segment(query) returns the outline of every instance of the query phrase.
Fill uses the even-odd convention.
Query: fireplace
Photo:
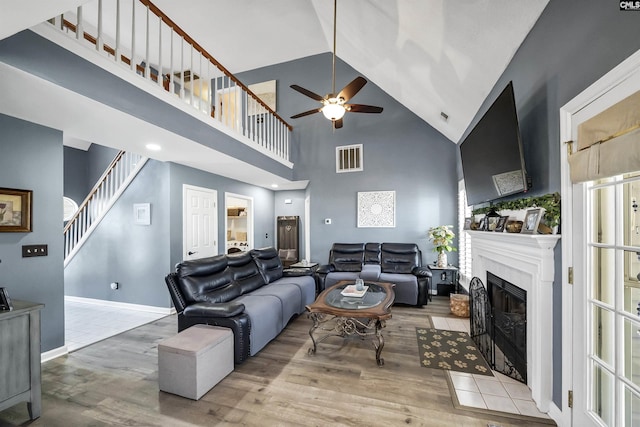
[[[527,368],[526,349],[526,291],[487,271],[488,294],[493,316],[493,341],[495,346],[493,366],[495,370],[522,382],[526,383]]]
[[[506,315],[509,321],[505,329],[509,332],[514,325],[522,326],[526,332],[516,336],[522,341],[515,340],[520,353],[523,348],[526,362],[520,375],[531,390],[533,399],[541,412],[548,412],[551,401],[553,380],[552,347],[553,334],[551,313],[553,304],[552,289],[554,282],[554,255],[553,250],[560,237],[559,235],[532,235],[512,233],[498,233],[475,231],[468,231],[471,239],[472,277],[476,276],[469,289],[471,294],[474,281],[482,283],[479,278],[487,278],[489,273],[519,289],[523,301],[517,301],[510,296],[507,304],[511,307],[526,307],[526,319],[519,313]],[[489,331],[492,327],[490,311],[486,315],[485,326]],[[510,365],[519,365],[512,356],[508,358]],[[492,302],[486,289],[484,298]],[[501,356],[497,351],[495,356],[498,360]],[[494,295],[492,290],[491,298],[501,298]]]
[[[487,271],[487,289],[478,278],[474,278],[470,287],[471,323],[471,336],[480,351],[494,370],[526,384],[527,380],[526,309],[526,291]]]

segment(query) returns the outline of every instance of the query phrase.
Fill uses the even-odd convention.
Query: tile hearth
[[[551,420],[548,415],[539,411],[532,398],[530,389],[526,385],[493,370],[493,377],[450,371],[446,371],[450,377],[456,397],[460,405],[466,407],[503,412],[513,414],[546,419]],[[469,320],[460,318],[431,317],[433,328],[469,332]]]

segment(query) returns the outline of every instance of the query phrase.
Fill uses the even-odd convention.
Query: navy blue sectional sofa
[[[256,354],[282,331],[293,317],[305,312],[305,306],[315,301],[316,291],[315,278],[311,275],[296,275],[301,273],[290,273],[283,269],[278,253],[274,248],[264,248],[244,252],[181,262],[176,267],[176,271],[167,275],[165,280],[178,315],[178,332],[196,324],[205,324],[230,328],[234,334],[235,363],[240,364],[249,357]]]
[[[416,244],[410,243],[334,243],[330,251],[328,264],[320,266],[316,273],[319,292],[342,280],[354,280],[358,278],[368,281],[388,282],[395,284],[395,303],[422,306],[427,303],[432,274],[428,267],[422,267],[422,253]]]

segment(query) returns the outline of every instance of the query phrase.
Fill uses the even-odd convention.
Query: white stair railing
[[[148,159],[136,154],[120,151],[116,156],[87,197],[80,206],[73,218],[69,220],[64,229],[64,266],[66,267],[102,219],[142,168]]]
[[[84,44],[88,43],[98,53],[123,65],[139,76],[154,83],[159,90],[177,97],[211,120],[215,120],[248,140],[250,145],[263,151],[282,162],[289,162],[289,140],[292,127],[245,85],[241,82],[149,0],[120,0],[110,1],[94,0],[79,6],[76,10],[67,12],[48,21],[55,27]]]

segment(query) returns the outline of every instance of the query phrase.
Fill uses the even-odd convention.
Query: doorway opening
[[[253,227],[254,216],[253,211],[253,197],[230,193],[225,193],[225,247],[226,253],[230,253],[250,250],[254,248]]]

